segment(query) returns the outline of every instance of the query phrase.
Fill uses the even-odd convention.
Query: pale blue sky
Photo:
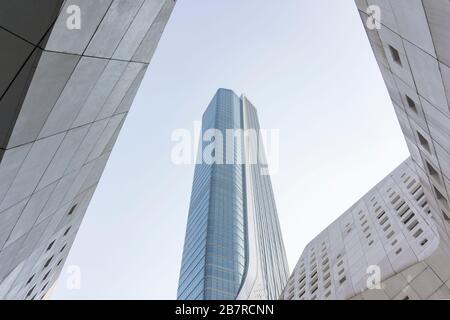
[[[280,169],[272,180],[289,263],[292,270],[306,244],[409,155],[393,109],[364,31],[353,0],[180,0],[177,4],[91,203],[65,266],[76,265],[81,268],[81,290],[66,289],[67,274],[63,271],[53,295],[57,299],[175,299],[193,174],[193,166],[174,166],[170,159],[172,131],[177,128],[191,129],[195,120],[199,119],[218,87],[232,88],[238,94],[244,92],[258,109],[261,126],[268,129],[280,129]]]

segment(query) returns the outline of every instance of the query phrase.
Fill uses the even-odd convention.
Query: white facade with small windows
[[[411,299],[450,298],[450,270],[444,259],[450,252],[449,243],[440,237],[433,216],[433,211],[416,174],[412,160],[408,159],[307,245],[283,293],[282,299],[293,300],[338,299]]]
[[[412,157],[399,167],[307,246],[282,296],[286,299],[450,299],[450,114],[450,0],[355,0],[360,15],[389,93]],[[379,269],[380,287],[373,287]]]
[[[432,207],[433,219],[437,227],[441,240],[441,245],[450,239],[450,1],[444,0],[368,0],[366,1],[356,1],[359,12],[392,101],[414,163],[416,172]],[[378,5],[381,9],[380,28],[372,30],[367,27],[367,5]],[[445,253],[439,263],[450,270],[450,249],[444,246],[440,248]],[[439,277],[447,281],[449,271]],[[429,280],[430,284],[438,282]]]
[[[450,0],[356,0],[357,7],[393,104],[419,177],[425,192],[436,212],[434,217],[444,237],[450,237]],[[379,29],[369,28],[367,9],[371,4],[380,7]]]

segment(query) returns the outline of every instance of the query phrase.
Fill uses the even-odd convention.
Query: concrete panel
[[[429,55],[415,46],[405,42],[405,46],[411,68],[417,88],[418,93],[443,112],[444,114],[448,109],[447,101],[438,62]]]
[[[93,122],[95,120],[101,109],[110,95],[117,82],[119,81],[128,64],[127,62],[111,60],[106,67],[93,90],[91,92],[85,104],[78,115],[72,126],[74,127]]]
[[[0,252],[0,261],[2,261],[5,263],[0,264],[0,282],[2,282],[7,275],[17,266],[13,265],[17,252],[18,252],[23,244],[25,237],[22,237],[22,238],[18,240],[11,245],[2,249]]]
[[[0,42],[3,48],[0,52],[0,70],[2,70],[2,73],[0,77],[0,97],[2,96],[13,80],[19,72],[21,68],[26,61],[35,47],[6,31],[0,28]]]
[[[450,68],[448,67],[444,64],[441,63],[439,64],[445,89],[446,94],[447,98],[448,105],[449,107],[447,111],[444,110],[444,114],[448,117],[450,117]]]
[[[62,204],[65,204],[73,200],[76,195],[80,192],[84,191],[85,190],[81,190],[81,188],[86,180],[95,164],[95,162],[93,161],[88,163],[82,167],[79,173],[65,195],[62,201]]]
[[[97,83],[98,79],[106,66],[107,62],[106,60],[86,57],[82,57],[66,85],[58,100],[49,115],[38,137],[41,138],[57,133],[68,130],[71,126],[84,104],[91,90]]]
[[[99,27],[87,48],[85,54],[91,56],[111,58],[125,33],[129,27],[138,11],[142,5],[144,0],[116,0],[111,5]]]
[[[126,69],[122,75],[120,79],[116,84],[113,90],[106,101],[97,117],[97,120],[106,118],[112,116],[119,105],[122,101],[126,93],[129,89],[132,84],[137,77],[144,66],[143,64],[137,63],[129,63]]]
[[[45,205],[50,195],[53,191],[57,183],[51,185],[32,195],[28,201],[23,211],[18,218],[17,222],[14,227],[7,241],[6,246],[17,240],[32,229],[37,219]]]
[[[147,69],[147,66],[144,66],[136,77],[135,79],[126,93],[120,104],[117,108],[114,113],[116,114],[126,112],[128,112],[131,106],[140,87],[142,81]]]
[[[90,161],[99,157],[104,151],[106,146],[110,140],[112,138],[115,131],[121,122],[123,118],[126,115],[122,114],[120,114],[113,117],[109,120],[108,124],[103,132],[89,155],[87,161]]]
[[[0,212],[0,251],[2,250],[6,242],[14,227],[27,203],[28,199],[26,199],[6,210]]]
[[[31,55],[24,65],[0,100],[0,148],[6,148],[14,126],[20,111],[23,102],[38,62],[40,58],[42,51],[37,48]]]
[[[386,56],[388,60],[391,71],[406,83],[412,88],[414,88],[414,80],[411,71],[408,59],[404,46],[402,38],[397,34],[393,32],[384,26],[379,30],[379,34],[382,41]],[[398,54],[399,61],[396,61],[393,52],[394,48]]]
[[[62,143],[48,167],[43,176],[37,188],[38,190],[59,179],[62,177],[68,166],[82,142],[88,131],[89,127],[88,125],[71,130],[67,133]]]
[[[145,1],[120,43],[113,55],[113,59],[126,60],[131,60],[134,54],[142,42],[150,27],[156,18],[166,0],[145,0]]]
[[[162,33],[168,21],[168,19],[175,5],[175,1],[171,0],[167,0],[153,23],[139,47],[136,51],[133,57],[132,61],[142,62],[149,63],[156,49],[158,43],[162,35]]]
[[[81,55],[85,50],[94,33],[100,24],[112,1],[113,0],[98,0],[94,1],[90,0],[72,0],[66,2],[62,10],[62,14],[58,17],[53,30],[46,45],[45,49],[51,51],[56,51]],[[81,29],[79,30],[66,28],[67,21],[70,16],[67,12],[68,7],[74,5],[79,7],[81,11]]]
[[[63,2],[63,0],[41,0],[37,1],[21,0],[15,0],[13,1],[1,1],[0,6],[0,26],[16,34],[30,42],[37,45],[44,36],[50,29],[56,19]]]
[[[2,161],[0,164],[0,204],[3,199],[17,174],[33,144],[28,144],[16,148],[5,151]]]
[[[110,119],[105,119],[100,121],[96,122],[91,125],[87,134],[79,148],[76,152],[69,165],[65,173],[69,173],[81,168],[86,162],[89,155],[100,137],[102,133],[105,129]]]
[[[27,143],[36,139],[49,114],[59,97],[78,61],[79,57],[70,55],[47,52],[43,53],[22,107],[9,142],[8,148]]]
[[[422,4],[422,0],[396,0],[394,1],[390,1],[397,24],[398,28],[398,33],[402,35],[403,38],[414,44],[429,54],[435,57],[436,55],[428,24],[427,18]]]
[[[450,66],[450,18],[449,20],[450,12],[450,2],[446,1],[423,0],[423,2],[428,20],[429,25],[433,39],[435,48],[437,53],[438,59],[443,62],[448,66]]]
[[[398,33],[398,28],[395,16],[392,9],[390,0],[367,0],[368,5],[375,5],[381,8],[381,22],[386,26],[393,31]]]
[[[60,134],[35,142],[13,182],[0,206],[0,211],[5,209],[28,196],[33,192],[47,167],[57,150],[65,134]]]
[[[61,179],[58,183],[54,191],[46,204],[39,217],[36,223],[39,223],[49,218],[53,219],[54,214],[62,209],[60,208],[65,206],[67,211],[68,204],[61,204],[63,198],[70,188],[74,182],[77,176],[75,172],[72,174],[68,175]]]

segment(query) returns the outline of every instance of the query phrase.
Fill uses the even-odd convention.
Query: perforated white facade
[[[450,2],[445,0],[356,0],[357,7],[385,82],[412,157],[399,167],[307,246],[283,295],[285,299],[450,299],[450,250],[449,241],[450,219],[450,57]],[[376,267],[380,270],[381,288],[373,288],[372,282],[376,280]]]
[[[293,300],[300,299],[310,300],[319,299],[411,299],[450,298],[450,270],[444,260],[450,252],[449,242],[440,238],[436,225],[433,220],[433,212],[415,173],[413,163],[409,158],[312,241],[306,247],[283,293],[283,299]]]

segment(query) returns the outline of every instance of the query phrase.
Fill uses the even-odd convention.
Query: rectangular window
[[[423,233],[423,230],[422,229],[418,229],[414,234],[414,237],[417,238]]]

